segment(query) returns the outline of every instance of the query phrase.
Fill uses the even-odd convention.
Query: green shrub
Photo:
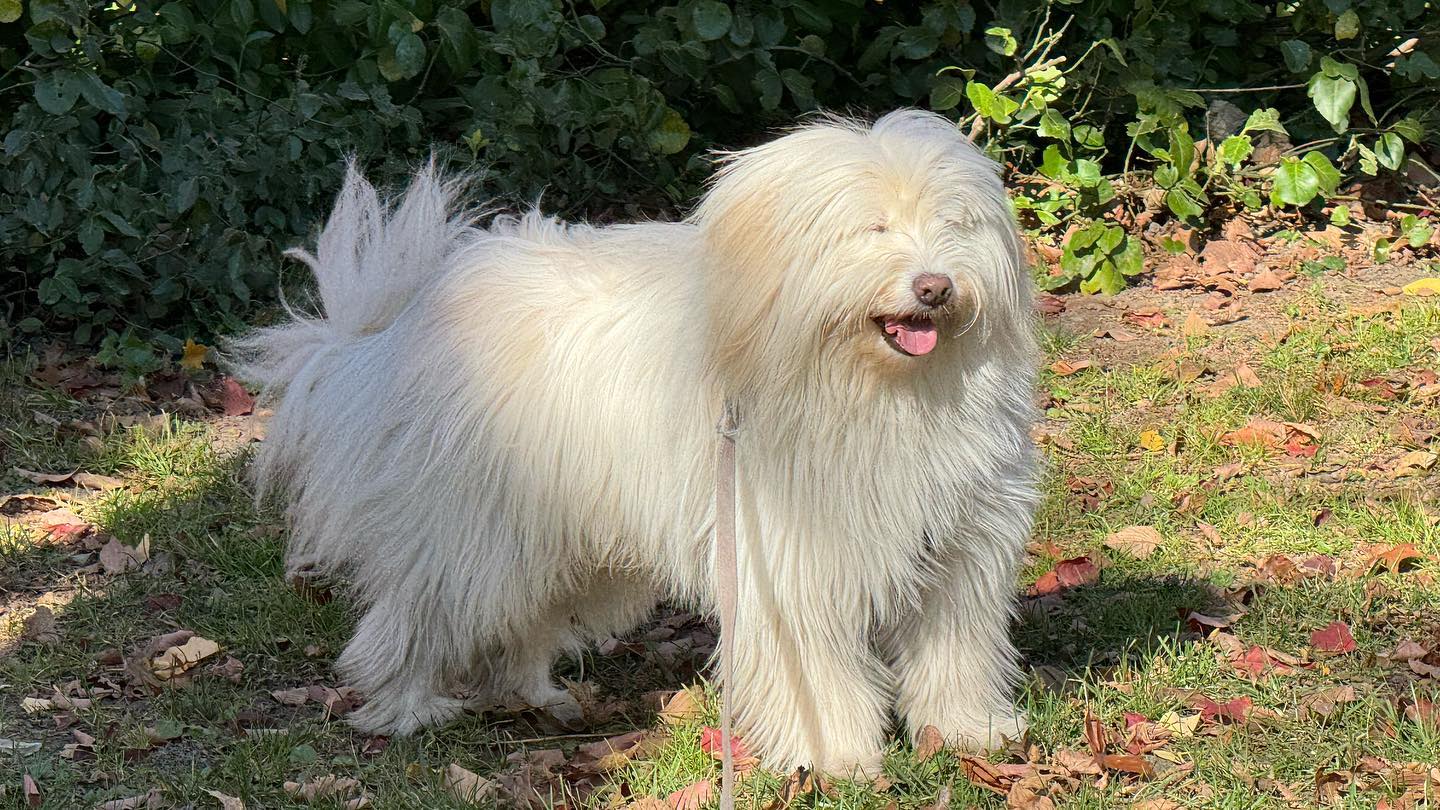
[[[1003,1],[990,10],[951,0],[913,3],[824,0],[639,2],[535,0],[209,0],[88,4],[79,0],[0,0],[0,315],[14,331],[50,331],[80,342],[177,349],[179,339],[233,330],[271,300],[281,280],[279,250],[302,241],[326,209],[347,155],[357,155],[373,176],[390,181],[428,155],[478,173],[494,197],[579,215],[630,216],[685,207],[707,173],[706,148],[743,145],[814,107],[866,113],[915,104],[951,114],[1017,170],[1019,211],[1029,227],[1090,233],[1068,252],[1064,273],[1046,283],[1114,291],[1136,267],[1134,237],[1088,226],[1143,181],[1163,189],[1166,215],[1198,221],[1225,206],[1306,205],[1335,191],[1343,173],[1394,171],[1428,132],[1440,93],[1439,16],[1421,0],[1308,0],[1276,6],[1230,0],[1183,4]],[[1280,165],[1256,166],[1256,153],[1279,144]],[[1214,89],[1273,87],[1240,94]]]

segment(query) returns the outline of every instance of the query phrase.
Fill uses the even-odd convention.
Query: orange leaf
[[[1080,371],[1091,367],[1093,364],[1091,360],[1085,359],[1073,362],[1062,360],[1057,361],[1049,367],[1057,376],[1070,376]]]

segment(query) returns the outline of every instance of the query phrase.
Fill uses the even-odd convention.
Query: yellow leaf
[[[1139,442],[1140,447],[1148,451],[1157,452],[1164,450],[1166,446],[1166,441],[1157,431],[1151,430],[1147,430],[1140,433]]]
[[[1406,285],[1402,289],[1402,293],[1407,295],[1420,296],[1429,296],[1440,295],[1440,277],[1427,277],[1415,280]]]
[[[200,370],[208,354],[209,347],[197,343],[192,339],[187,339],[184,346],[180,363],[181,367],[191,370]]]
[[[1194,735],[1201,720],[1201,714],[1182,716],[1173,710],[1163,715],[1156,723],[1178,737],[1189,737]]]

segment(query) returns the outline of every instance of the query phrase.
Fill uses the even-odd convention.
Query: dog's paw
[[[565,728],[578,728],[584,725],[585,714],[583,708],[575,696],[567,689],[547,683],[527,690],[521,697],[530,706],[543,712]]]
[[[973,752],[983,752],[996,750],[1004,747],[1007,741],[1017,741],[1022,739],[1028,729],[1028,722],[1023,716],[1016,714],[995,714],[987,717],[980,721],[966,723],[952,732],[945,734],[946,742],[961,750]]]
[[[381,694],[368,699],[363,706],[346,716],[346,721],[354,727],[367,733],[394,736],[407,736],[423,728],[443,725],[459,715],[465,708],[466,702],[460,699],[431,694],[424,695],[410,694],[397,696]]]

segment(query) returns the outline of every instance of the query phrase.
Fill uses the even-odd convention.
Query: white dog
[[[698,208],[686,221],[591,228],[532,213],[478,227],[455,207],[456,187],[423,170],[393,207],[352,171],[313,255],[299,254],[314,270],[325,315],[257,331],[237,345],[245,373],[267,390],[276,410],[256,466],[261,492],[281,488],[292,497],[289,566],[347,576],[364,614],[337,667],[369,700],[351,719],[365,731],[400,734],[451,719],[466,705],[456,693],[476,688],[574,716],[579,707],[550,677],[553,660],[600,634],[625,632],[664,598],[715,610],[713,516],[715,427],[726,397],[739,405],[739,584],[733,698],[738,730],[770,767],[874,772],[896,710],[913,735],[932,724],[954,745],[986,749],[1024,730],[1010,695],[1018,670],[1009,636],[1018,565],[1036,502],[1037,457],[1028,436],[1034,368],[1030,283],[997,169],[941,116],[901,110],[870,125],[829,118],[728,156]]]

